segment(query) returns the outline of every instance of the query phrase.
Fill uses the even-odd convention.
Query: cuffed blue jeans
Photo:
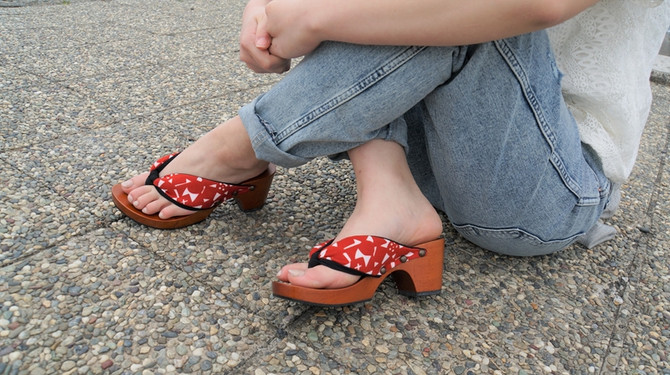
[[[610,185],[595,154],[580,142],[577,126],[562,99],[559,74],[545,32],[538,32],[507,39],[465,47],[415,47],[365,46],[327,42],[305,58],[280,83],[239,111],[258,158],[286,167],[299,166],[318,156],[341,154],[373,139],[396,141],[405,148],[410,166],[419,186],[434,206],[444,211],[457,231],[471,242],[497,253],[519,256],[548,254],[565,248],[595,224],[608,200]]]

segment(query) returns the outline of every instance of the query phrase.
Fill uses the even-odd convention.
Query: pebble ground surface
[[[110,186],[146,168],[159,156],[183,148],[281,78],[254,74],[238,61],[237,39],[243,1],[165,0],[55,1],[0,0],[0,322],[0,374],[338,374],[670,374],[670,214],[668,145],[670,141],[670,88],[667,74],[657,72],[652,79],[654,104],[635,170],[625,189],[620,212],[610,223],[619,230],[615,240],[590,250],[576,245],[556,255],[527,259],[496,256],[465,241],[445,223],[446,252],[442,295],[411,300],[398,295],[391,284],[384,284],[369,303],[339,308],[308,307],[271,297],[270,284],[281,264],[303,259],[312,244],[335,235],[354,205],[355,191],[350,165],[321,159],[294,170],[280,169],[264,209],[244,215],[231,204],[217,209],[209,220],[179,231],[149,230],[122,216],[111,203]]]

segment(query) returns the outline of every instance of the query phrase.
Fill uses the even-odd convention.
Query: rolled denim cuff
[[[276,143],[273,136],[273,128],[268,126],[268,121],[275,121],[275,119],[266,119],[258,113],[256,104],[262,97],[262,95],[240,109],[238,113],[251,140],[251,143],[257,158],[287,168],[303,165],[316,157],[327,156],[336,161],[348,158],[347,151],[374,139],[381,139],[398,143],[407,153],[408,149],[406,122],[401,118],[394,120],[390,124],[370,133],[368,139],[360,141],[360,132],[356,140],[351,140],[346,129],[352,124],[342,124],[339,139],[330,139],[327,146],[322,150],[330,150],[337,149],[342,151],[337,153],[331,153],[325,152],[321,154],[311,146],[305,155],[300,153],[301,147],[295,147],[295,142],[290,150],[286,150]],[[300,130],[296,135],[302,142],[309,143],[315,139],[319,139],[320,133],[317,126]]]
[[[306,158],[291,154],[283,151],[274,143],[271,135],[261,119],[256,112],[255,107],[256,102],[260,99],[260,95],[250,103],[242,107],[238,113],[251,140],[251,143],[257,158],[284,167],[297,167],[308,162],[313,158]]]

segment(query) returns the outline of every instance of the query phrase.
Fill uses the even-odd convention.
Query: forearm
[[[571,17],[594,4],[598,0],[423,0],[419,1],[397,0],[306,0],[306,15],[311,28],[320,40],[330,40],[361,44],[402,45],[463,45],[493,40],[525,33],[553,26]]]

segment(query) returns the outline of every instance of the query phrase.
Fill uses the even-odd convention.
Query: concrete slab
[[[278,80],[279,76],[253,75],[237,60],[237,30],[244,3],[233,1],[164,1],[152,0],[76,1],[54,6],[55,0],[0,0],[0,178],[4,183],[0,193],[0,374],[145,373],[269,373],[514,374],[670,374],[669,362],[668,220],[670,83],[658,70],[653,74],[655,102],[633,175],[625,188],[620,213],[608,222],[619,230],[615,240],[590,250],[576,245],[554,256],[525,259],[498,256],[466,242],[445,222],[446,252],[442,295],[415,299],[398,296],[392,283],[384,283],[369,303],[330,309],[305,306],[271,297],[270,284],[277,270],[286,262],[303,261],[312,244],[335,235],[355,205],[355,187],[350,164],[319,159],[298,169],[279,169],[265,208],[242,215],[233,203],[218,208],[207,221],[178,231],[149,230],[120,215],[109,199],[110,186],[148,167],[158,156],[182,149]]]
[[[67,82],[68,86],[81,94],[92,97],[96,102],[105,104],[108,111],[118,114],[124,119],[151,114],[210,99],[223,99],[238,91],[263,86],[276,81],[276,77],[254,75],[239,62],[237,53],[207,56],[195,59],[190,59],[188,65],[181,61],[176,61],[162,65],[155,65],[139,67],[130,71],[117,72],[103,76],[88,77]]]
[[[38,177],[31,176],[26,168],[29,161],[22,152],[19,157],[14,154],[0,153],[0,160],[4,166],[0,170],[0,180],[2,184],[0,195],[0,267],[10,264],[26,256],[56,245],[64,240],[81,235],[99,226],[93,214],[88,211],[82,211],[78,204],[56,194],[51,186],[46,182]]]
[[[175,268],[112,229],[101,229],[26,258],[2,269],[0,273],[0,293],[3,297],[2,316],[7,322],[0,331],[4,363],[21,373],[68,373],[72,370],[96,373],[130,370],[134,372],[163,370],[186,372],[209,372],[220,373],[234,369],[248,357],[274,338],[276,330],[256,316],[226,300],[226,296],[197,283],[185,272]]]
[[[97,103],[65,86],[50,82],[10,66],[0,66],[0,110],[2,114],[0,118],[0,150],[9,150],[45,142],[69,135],[75,134],[83,128],[100,126],[112,123],[115,119],[115,115],[101,107]]]
[[[613,333],[611,346],[612,350],[606,361],[607,370],[622,373],[638,372],[670,374],[670,361],[667,357],[670,353],[670,333],[669,328],[670,316],[667,312],[669,301],[666,284],[670,277],[667,262],[670,233],[668,188],[670,184],[670,164],[667,157],[670,144],[670,130],[668,126],[670,117],[670,92],[662,86],[654,85],[654,111],[650,117],[641,148],[640,162],[636,168],[636,173],[646,173],[643,180],[654,184],[645,202],[646,207],[639,207],[638,234],[634,241],[627,242],[635,245],[629,269],[630,277],[623,281],[623,303],[620,307],[617,328]],[[640,186],[638,182],[630,186]],[[651,158],[654,162],[648,164]]]

